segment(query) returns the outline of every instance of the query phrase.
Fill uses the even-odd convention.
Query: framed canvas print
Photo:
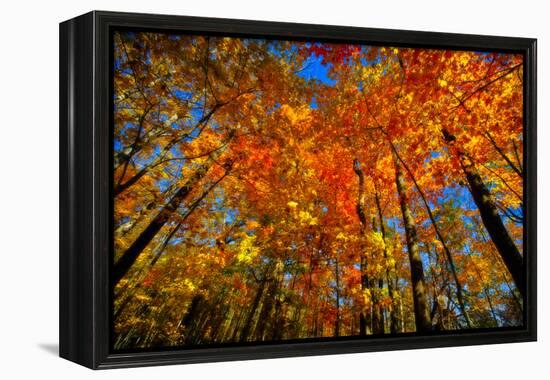
[[[106,12],[95,11],[60,24],[60,356],[92,368],[106,368],[495,343],[533,341],[536,337],[536,41],[532,39]]]

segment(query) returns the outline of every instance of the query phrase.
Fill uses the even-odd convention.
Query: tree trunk
[[[402,158],[400,156],[395,146],[391,140],[388,140],[393,151],[395,157],[403,166],[406,170],[414,184],[423,202],[436,235],[436,236],[441,243],[444,251],[455,282],[458,302],[460,310],[468,328],[472,328],[472,324],[465,306],[462,287],[457,275],[456,270],[452,256],[445,239],[440,231],[432,212],[431,208],[422,189],[419,185],[413,173]]]
[[[113,190],[114,196],[116,196],[120,194],[132,186],[137,182],[146,174],[147,174],[149,167],[145,167],[129,179],[126,182],[115,185]]]
[[[145,166],[123,183],[120,181],[115,185],[113,190],[114,196],[117,196],[131,187],[137,183],[141,178],[147,174],[152,170],[162,164],[171,160],[166,158],[166,156],[175,145],[183,139],[180,138],[172,141],[166,145],[162,151],[153,162],[146,166]],[[203,153],[203,154],[191,157],[185,157],[185,160],[190,160],[210,155],[216,151],[220,149],[226,145],[226,143],[222,143],[220,146],[208,152]]]
[[[396,313],[396,305],[394,297],[394,289],[393,289],[391,272],[387,264],[388,259],[388,255],[386,243],[386,233],[381,205],[380,202],[380,196],[377,190],[375,193],[375,198],[378,214],[380,225],[380,232],[381,232],[384,244],[384,258],[386,262],[386,277],[387,285],[389,296],[391,300],[390,319],[390,334],[397,334],[398,323],[398,319]]]
[[[201,311],[204,301],[204,297],[200,294],[196,294],[192,299],[187,311],[185,315],[182,319],[181,323],[184,327],[184,333],[185,337],[184,340],[186,344],[192,344],[194,339],[193,329],[193,325]]]
[[[353,168],[359,180],[358,189],[358,195],[356,207],[356,211],[360,221],[361,227],[361,234],[364,238],[367,223],[365,209],[366,204],[365,185],[365,177],[360,162],[356,159],[353,160]],[[369,288],[369,279],[367,275],[367,262],[364,244],[361,247],[360,258],[361,286],[362,293]],[[370,325],[371,313],[367,313],[366,307],[365,309],[364,307],[359,316],[360,328],[359,334],[362,336],[366,335],[369,325]]]
[[[287,310],[280,297],[276,297],[275,309],[273,318],[271,340],[274,341],[279,341],[283,339],[285,330],[286,318],[286,310]]]
[[[266,294],[264,298],[262,306],[259,313],[258,322],[255,329],[254,335],[258,341],[264,340],[264,336],[266,331],[267,325],[270,320],[276,295],[278,289],[278,283],[276,279],[272,278]]]
[[[500,254],[518,289],[523,296],[525,293],[525,283],[523,263],[523,259],[518,249],[503,223],[489,190],[483,181],[477,170],[473,161],[468,158],[466,152],[459,148],[457,148],[459,159],[469,185],[470,191],[480,213],[481,219],[493,242]],[[456,138],[445,129],[442,130],[446,142],[450,145],[454,145]]]
[[[426,332],[431,330],[430,311],[428,305],[423,267],[419,251],[417,234],[414,219],[411,212],[404,182],[404,177],[400,166],[396,159],[395,163],[396,185],[400,200],[401,207],[406,235],[406,240],[409,257],[411,272],[411,276],[414,306],[415,320],[416,328],[417,332]]]
[[[372,326],[373,334],[384,334],[384,317],[382,308],[380,304],[380,298],[379,292],[383,287],[383,280],[371,280],[370,286],[372,297],[372,309],[373,313],[372,320]]]
[[[213,153],[209,158],[206,164],[197,170],[185,184],[174,194],[170,200],[157,215],[141,233],[131,246],[127,249],[114,266],[113,275],[113,283],[117,284],[125,275],[141,253],[156,235],[178,208],[182,202],[194,188],[206,175],[213,163],[218,159],[222,152],[221,150]]]
[[[525,281],[523,271],[523,259],[500,217],[498,210],[492,199],[489,191],[472,163],[462,157],[461,164],[466,175],[472,195],[480,213],[484,225],[501,256],[515,283],[522,295],[525,294]]]
[[[340,334],[340,291],[339,286],[340,288],[340,284],[339,277],[340,279],[339,269],[339,265],[338,252],[336,252],[335,267],[335,275],[336,283],[335,296],[336,306],[335,304],[336,310],[336,316],[335,321],[334,336],[339,338]]]
[[[267,275],[268,271],[266,270],[261,280],[257,291],[249,312],[243,328],[240,333],[240,337],[239,342],[245,342],[249,337],[250,332],[251,332],[255,314],[257,310],[264,293],[265,286],[267,281]]]
[[[373,334],[384,334],[384,314],[382,306],[380,300],[381,292],[384,286],[383,279],[380,277],[377,278],[375,277],[369,279],[369,287],[371,291],[372,303],[372,324]],[[372,230],[375,231],[377,230],[376,219],[374,216],[372,219]],[[374,255],[378,256],[378,252],[374,252],[373,257],[376,261],[380,261],[378,257],[374,257]],[[381,276],[381,273],[376,273],[376,276]]]
[[[241,308],[239,315],[233,327],[232,326],[232,331],[230,340],[231,342],[235,342],[237,341],[237,337],[240,330],[239,330],[241,322],[245,314],[245,308]]]

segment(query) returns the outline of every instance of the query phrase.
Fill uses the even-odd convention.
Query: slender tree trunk
[[[422,189],[419,185],[413,173],[399,154],[395,146],[391,140],[389,141],[395,157],[403,166],[406,170],[414,184],[423,202],[436,235],[436,236],[441,243],[454,279],[459,307],[464,318],[468,328],[472,328],[472,324],[465,306],[462,287],[457,275],[456,269],[452,255],[447,245],[446,240],[441,233],[434,217],[430,206]]]
[[[379,292],[383,287],[383,280],[372,280],[370,286],[372,297],[372,309],[373,313],[372,322],[372,326],[373,334],[384,334],[384,317],[382,308],[380,304],[380,296]]]
[[[180,138],[173,140],[167,144],[153,162],[146,166],[145,166],[132,176],[123,183],[119,181],[114,187],[113,192],[115,197],[128,189],[134,185],[144,176],[160,165],[168,161],[166,158],[167,155],[174,146],[178,143],[184,139],[181,136]],[[223,144],[211,151],[198,156],[191,157],[187,157],[184,159],[189,160],[204,157],[211,154],[220,149],[226,145],[226,143],[221,143]]]
[[[224,286],[221,290],[216,298],[216,302],[211,305],[211,309],[209,326],[208,330],[210,331],[209,336],[209,342],[217,342],[218,337],[220,334],[221,327],[225,320],[228,309],[228,304],[223,300],[231,299],[231,295],[227,288]]]
[[[339,290],[340,285],[339,276],[340,278],[339,269],[339,265],[338,252],[336,252],[335,267],[335,271],[336,287],[335,291],[336,295],[335,299],[336,303],[336,314],[334,334],[335,338],[340,336],[340,288]]]
[[[221,327],[222,331],[220,333],[220,343],[222,342],[226,342],[228,333],[236,315],[237,310],[236,308],[231,306],[233,304],[228,302],[228,306],[229,314],[224,322]]]
[[[405,229],[407,246],[410,264],[414,306],[415,320],[416,328],[417,332],[426,332],[432,329],[428,304],[426,288],[424,276],[423,264],[419,253],[418,240],[414,219],[410,210],[408,197],[406,191],[403,174],[400,166],[396,159],[395,163],[396,181],[396,185],[399,196]]]
[[[209,158],[206,164],[197,170],[185,184],[174,194],[170,200],[157,215],[141,233],[131,246],[126,250],[114,266],[113,275],[113,281],[116,285],[125,275],[141,253],[175,212],[183,201],[206,175],[213,163],[218,159],[222,152],[221,150],[213,153]],[[230,169],[229,165],[226,169]]]
[[[184,341],[188,344],[192,344],[194,337],[193,330],[193,325],[196,321],[202,309],[202,306],[204,302],[204,297],[200,294],[196,294],[192,299],[187,311],[185,315],[182,319],[181,323],[184,327]]]
[[[484,294],[488,303],[489,309],[493,319],[495,323],[495,327],[499,327],[499,322],[489,294],[487,287],[484,286]]]
[[[274,341],[279,341],[283,339],[285,330],[286,318],[286,308],[279,296],[275,300],[275,308],[273,318],[271,340]]]
[[[523,271],[523,259],[517,247],[510,236],[499,215],[498,210],[492,199],[489,191],[483,182],[472,163],[465,159],[461,159],[461,164],[466,175],[473,198],[479,210],[484,225],[501,256],[515,283],[522,295],[525,293],[525,281]]]
[[[150,202],[138,212],[136,213],[137,215],[135,219],[132,219],[127,222],[120,225],[116,227],[115,236],[125,236],[129,232],[137,225],[138,225],[149,212],[155,208],[155,202]]]
[[[463,288],[457,274],[456,267],[454,260],[448,247],[445,241],[439,231],[432,214],[431,209],[426,201],[426,206],[428,210],[432,224],[436,230],[437,235],[441,243],[447,259],[448,264],[452,274],[456,289],[458,304],[465,321],[468,328],[472,328],[472,323],[465,305],[463,293]]]
[[[166,126],[161,126],[154,129],[144,136],[146,139],[141,138],[141,132],[143,129],[143,123],[147,114],[152,110],[152,105],[149,106],[139,120],[139,129],[136,138],[131,146],[127,147],[122,151],[114,155],[114,166],[117,169],[123,165],[122,173],[118,181],[117,185],[120,185],[120,181],[124,178],[127,167],[135,154],[139,152],[150,142],[150,138],[156,137],[162,133],[165,127]],[[229,102],[224,103],[218,103],[214,105],[210,111],[201,117],[201,118],[191,130],[193,132],[200,128],[199,133],[206,127],[207,124],[217,110]],[[171,142],[163,149],[163,153],[169,151],[173,146],[187,137],[192,133],[190,132]],[[119,191],[114,194],[120,193]]]
[[[240,329],[241,322],[245,314],[245,312],[246,308],[241,308],[239,315],[233,327],[232,326],[232,331],[230,341],[232,342],[236,342]]]
[[[144,167],[135,174],[130,178],[123,183],[121,182],[122,178],[119,181],[114,187],[113,191],[115,196],[116,196],[123,192],[132,186],[142,178],[146,174],[153,168],[155,167],[155,163]],[[162,159],[181,139],[181,138],[170,141],[167,145],[166,145],[162,151],[157,157],[158,160],[162,160]]]
[[[384,286],[383,279],[380,277],[382,273],[376,273],[375,277],[369,279],[369,287],[371,291],[372,301],[372,329],[374,334],[384,334],[384,315],[382,307],[380,300],[381,292]],[[376,219],[374,216],[372,219],[372,230],[375,231],[377,230]],[[373,252],[373,257],[374,255],[378,256],[378,252]],[[375,257],[376,261],[380,261],[378,257]]]
[[[115,169],[118,169],[119,165],[123,165],[122,171],[119,178],[118,183],[123,179],[127,170],[129,164],[133,157],[137,152],[141,150],[142,145],[144,144],[141,136],[144,126],[145,119],[152,108],[150,104],[144,111],[139,118],[139,122],[138,123],[139,127],[134,141],[130,147],[127,147],[117,154],[114,154]],[[119,162],[124,160],[123,164]]]
[[[448,275],[448,273],[442,273],[439,279],[434,269],[436,266],[441,267],[441,260],[436,248],[434,249],[432,257],[432,252],[429,244],[425,244],[425,249],[429,256],[429,264],[430,274],[432,279],[433,297],[434,307],[431,314],[432,322],[434,321],[434,311],[439,313],[438,315],[436,328],[439,330],[445,330],[446,328],[443,318],[443,310],[441,307],[439,299],[441,291],[448,286],[449,280],[446,274]],[[438,282],[442,284],[439,290],[437,284]],[[432,265],[432,258],[435,261]]]
[[[403,303],[403,299],[402,294],[399,298],[399,306],[401,323],[400,328],[401,333],[405,333],[406,331],[406,327],[404,314]]]
[[[493,260],[493,264],[500,268],[500,275],[502,278],[503,283],[505,283],[512,298],[516,306],[518,315],[522,315],[523,311],[522,303],[516,293],[517,289],[509,283],[511,282],[508,276],[509,273],[503,261],[501,256],[495,252],[489,249],[489,254]],[[490,238],[486,234],[486,230],[482,228],[478,227],[477,231],[482,237],[485,242],[488,242]]]
[[[270,284],[264,298],[260,311],[257,324],[255,330],[254,335],[258,341],[264,340],[264,337],[269,320],[273,310],[273,307],[277,291],[278,284],[275,278],[270,279]]]
[[[318,293],[317,296],[315,300],[315,304],[312,316],[313,324],[312,329],[311,327],[311,332],[310,336],[317,337],[319,336],[319,330],[320,332],[319,325],[319,319],[320,309],[319,311],[320,297]]]
[[[114,196],[116,196],[120,194],[139,181],[144,175],[148,173],[149,169],[149,167],[145,167],[138,172],[125,182],[120,184],[116,185],[113,190]]]
[[[360,221],[361,227],[361,235],[364,237],[367,224],[365,209],[366,205],[365,182],[365,177],[360,162],[356,159],[353,160],[353,168],[359,180],[358,189],[358,196],[357,200],[356,211]],[[362,244],[361,247],[360,257],[361,287],[362,292],[365,292],[369,287],[369,279],[367,275],[367,262],[364,244]],[[359,316],[360,328],[360,335],[366,335],[369,326],[372,313],[368,313],[364,307]]]
[[[384,257],[386,264],[386,277],[387,285],[389,296],[391,300],[390,319],[390,334],[397,334],[398,319],[396,313],[396,305],[394,297],[394,289],[393,289],[391,272],[387,264],[388,260],[388,255],[386,241],[386,233],[381,205],[380,200],[380,196],[377,190],[375,193],[375,198],[378,214],[380,226],[380,232],[381,232],[384,244]]]
[[[523,263],[523,259],[517,247],[503,223],[489,190],[483,181],[477,170],[473,161],[468,158],[466,152],[457,147],[457,152],[463,170],[469,185],[470,191],[480,213],[481,219],[493,242],[500,254],[517,287],[523,296],[525,293],[525,283]],[[445,129],[442,130],[446,142],[450,145],[454,145],[456,138]]]
[[[488,303],[488,307],[491,314],[495,323],[496,327],[499,327],[499,323],[490,297],[487,286],[483,283],[483,291],[486,299]],[[477,275],[480,279],[482,278],[482,274],[477,266],[473,260],[472,263],[475,271]],[[468,255],[471,259],[471,253],[468,253]]]
[[[263,296],[265,287],[267,282],[267,276],[268,270],[266,270],[260,282],[254,299],[250,309],[244,326],[240,333],[240,342],[244,342],[248,340],[250,333],[252,329],[255,315],[261,300]]]

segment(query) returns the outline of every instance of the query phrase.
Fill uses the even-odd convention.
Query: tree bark
[[[430,206],[422,189],[419,185],[413,173],[405,162],[401,157],[392,141],[388,139],[390,145],[394,154],[395,159],[401,163],[406,170],[414,184],[423,202],[436,235],[436,236],[441,243],[444,251],[455,282],[457,297],[460,309],[468,328],[472,328],[472,324],[465,306],[462,287],[457,275],[451,252],[447,245],[446,240],[441,233],[434,217]]]
[[[412,172],[400,156],[394,144],[387,133],[382,128],[381,130],[387,138],[393,152],[396,169],[396,182],[400,172],[402,177],[401,164],[404,166],[411,178],[424,204],[432,225],[435,231],[436,235],[443,247],[455,281],[457,292],[457,297],[462,314],[469,329],[472,325],[467,310],[466,310],[463,298],[462,287],[458,279],[451,253],[447,246],[446,242],[441,233],[438,227],[430,207],[424,194],[417,182]],[[407,207],[408,209],[408,202],[405,202]]]
[[[182,319],[181,323],[184,327],[184,332],[185,336],[184,339],[187,344],[192,344],[194,339],[193,330],[193,323],[199,318],[197,318],[202,308],[202,304],[204,303],[204,297],[200,294],[196,294],[192,299],[187,311],[185,315]]]
[[[372,322],[373,334],[384,334],[384,316],[382,308],[380,304],[379,292],[383,287],[383,280],[371,280],[370,286],[372,298],[372,313],[373,311]]]
[[[263,276],[260,281],[260,283],[246,320],[242,330],[241,329],[239,341],[244,343],[248,338],[253,326],[254,317],[264,293],[264,291],[267,281],[267,274],[270,270],[266,270]]]
[[[372,303],[372,324],[373,334],[384,334],[385,330],[384,326],[385,322],[383,309],[380,302],[380,298],[381,292],[384,286],[383,280],[381,277],[375,278],[381,274],[377,273],[376,272],[376,276],[369,278],[369,287],[371,291]],[[372,228],[373,232],[377,230],[376,219],[374,216],[372,219]],[[379,254],[377,252],[373,252],[373,260],[375,257],[379,262],[379,258],[374,256]]]
[[[493,242],[500,254],[518,289],[523,296],[525,293],[525,281],[524,274],[523,259],[517,247],[503,223],[489,190],[483,181],[477,170],[473,161],[468,158],[466,152],[457,147],[457,152],[461,166],[468,182],[470,191],[480,213],[481,219]],[[442,130],[445,141],[450,145],[454,145],[456,138],[445,129]]]
[[[141,253],[175,212],[183,201],[195,187],[206,175],[213,164],[221,155],[222,151],[215,151],[209,158],[206,164],[199,168],[183,186],[174,194],[170,200],[161,210],[157,215],[141,233],[131,246],[126,250],[114,266],[113,275],[113,283],[117,284],[125,275]]]
[[[335,267],[335,277],[336,281],[335,298],[336,316],[335,321],[334,336],[339,338],[340,334],[340,291],[339,286],[340,288],[340,282],[339,263],[338,252],[336,252]]]
[[[497,208],[492,199],[489,191],[483,182],[472,163],[466,162],[467,160],[461,158],[461,164],[465,173],[475,202],[480,212],[481,218],[492,240],[500,254],[516,285],[522,294],[525,295],[525,282],[523,268],[523,259],[500,217]]]
[[[390,334],[397,334],[398,324],[398,319],[396,313],[396,305],[394,297],[394,289],[393,289],[391,272],[388,265],[386,265],[386,275],[387,285],[389,296],[391,300],[390,319]],[[386,233],[381,205],[380,201],[380,197],[378,191],[375,191],[375,201],[378,213],[380,228],[384,244],[384,258],[387,264],[388,258],[388,255],[386,243]]]
[[[400,201],[406,235],[406,240],[410,264],[414,306],[415,322],[417,332],[426,332],[432,329],[430,317],[430,312],[428,304],[423,266],[420,256],[418,244],[418,239],[413,216],[409,207],[409,202],[405,186],[403,173],[399,164],[395,159],[396,185]]]
[[[278,283],[275,278],[272,278],[266,294],[264,298],[262,306],[259,313],[258,322],[255,329],[254,335],[258,341],[263,341],[266,331],[267,325],[270,320],[278,288]]]
[[[240,325],[243,318],[245,314],[245,308],[241,308],[239,315],[232,329],[230,341],[232,342],[236,342],[239,331]]]
[[[364,238],[367,223],[365,209],[366,204],[365,183],[365,177],[360,162],[356,159],[353,160],[353,168],[359,180],[358,189],[358,195],[356,207],[356,211],[361,224],[361,234]],[[367,262],[364,244],[361,247],[360,259],[361,287],[362,293],[369,288],[369,279],[366,272],[368,263]],[[360,329],[359,334],[362,336],[366,335],[369,325],[370,325],[371,313],[367,313],[364,307],[359,316]]]

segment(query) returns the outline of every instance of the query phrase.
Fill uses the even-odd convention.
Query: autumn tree
[[[522,57],[510,54],[302,42],[138,32],[114,33],[114,112],[113,171],[114,215],[113,305],[114,347],[124,349],[383,334],[516,326],[523,324],[523,201]]]

